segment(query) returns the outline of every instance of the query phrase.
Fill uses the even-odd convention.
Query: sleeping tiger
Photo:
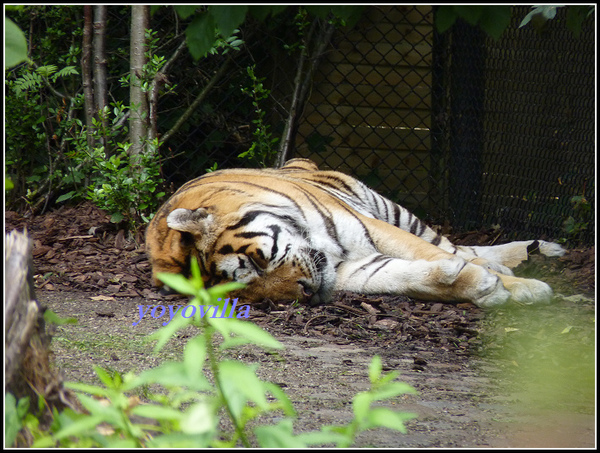
[[[356,179],[337,171],[320,171],[315,163],[306,159],[292,159],[279,169],[229,169],[208,173],[183,185],[160,209],[149,224],[146,235],[146,248],[152,267],[154,285],[163,286],[155,275],[160,272],[189,274],[191,257],[197,258],[205,284],[210,286],[229,281],[243,282],[246,287],[232,295],[247,303],[256,303],[268,298],[274,301],[300,301],[314,305],[330,301],[335,290],[344,290],[367,294],[393,294],[440,301],[467,301],[483,307],[501,305],[510,299],[523,303],[548,301],[552,295],[551,287],[541,281],[514,277],[510,269],[528,258],[528,253],[538,251],[548,256],[561,256],[565,251],[557,244],[539,240],[522,241],[493,246],[455,246],[446,238],[436,233],[406,209],[381,196]]]

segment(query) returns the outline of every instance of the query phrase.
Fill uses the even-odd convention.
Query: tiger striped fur
[[[381,196],[356,179],[337,171],[320,171],[314,162],[306,159],[292,159],[279,169],[231,169],[208,173],[183,185],[160,209],[149,224],[146,235],[146,249],[151,262],[155,286],[163,285],[155,277],[158,272],[189,274],[190,258],[197,257],[206,285],[211,286],[228,280],[246,283],[245,288],[232,295],[247,303],[259,302],[266,298],[273,300],[298,300],[312,304],[327,303],[336,289],[372,294],[388,293],[441,301],[468,301],[484,307],[502,304],[511,299],[525,303],[550,300],[552,293],[550,287],[541,281],[514,277],[510,269],[526,259],[533,248],[548,256],[561,256],[565,251],[557,244],[539,240],[521,241],[495,246],[468,247],[456,246],[433,230],[406,209]]]

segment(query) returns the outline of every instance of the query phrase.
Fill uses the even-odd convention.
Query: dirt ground
[[[434,447],[550,447],[593,448],[596,444],[595,399],[595,253],[593,248],[571,250],[559,260],[536,255],[516,271],[520,275],[542,279],[552,286],[557,297],[550,305],[525,307],[511,306],[485,311],[471,304],[446,304],[395,297],[339,293],[331,305],[318,307],[254,306],[248,318],[272,334],[287,348],[274,354],[248,345],[235,351],[236,359],[259,364],[259,377],[279,384],[292,400],[299,416],[295,426],[303,431],[349,420],[352,416],[351,399],[358,392],[368,388],[367,366],[373,354],[381,355],[384,369],[401,371],[400,379],[418,389],[418,395],[406,395],[384,403],[397,410],[418,413],[418,418],[407,422],[407,435],[381,429],[362,433],[356,446],[421,448]],[[27,219],[13,212],[5,212],[6,230],[27,228],[34,242],[35,279],[38,299],[61,317],[75,317],[79,324],[53,327],[53,349],[56,366],[69,381],[97,382],[92,367],[98,365],[121,372],[139,372],[167,360],[178,359],[187,340],[197,332],[191,330],[178,336],[156,356],[143,338],[157,329],[165,319],[144,318],[135,328],[132,324],[139,320],[138,305],[184,303],[175,296],[161,297],[150,286],[150,266],[144,254],[142,237],[130,238],[110,224],[108,216],[88,203]],[[497,239],[498,233],[482,231],[452,237],[456,243],[487,245]]]

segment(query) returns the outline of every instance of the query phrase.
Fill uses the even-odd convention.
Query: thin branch
[[[285,125],[281,143],[276,162],[276,167],[281,167],[288,158],[294,145],[299,117],[302,113],[306,102],[309,88],[312,81],[313,75],[319,61],[331,39],[332,35],[335,30],[335,26],[327,22],[323,24],[323,26],[316,40],[316,46],[310,58],[307,50],[311,43],[314,30],[316,24],[320,23],[320,19],[316,18],[307,37],[305,48],[302,50],[294,83],[294,92],[287,119]],[[308,58],[308,68],[305,70],[305,64]]]
[[[174,53],[155,76],[151,84],[148,94],[149,118],[150,123],[147,136],[148,140],[152,140],[157,137],[158,127],[157,129],[158,116],[158,112],[157,112],[160,87],[168,81],[166,73],[181,54],[186,47],[186,41],[183,40]]]
[[[171,129],[162,136],[160,142],[161,145],[171,138],[172,135],[177,132],[204,100],[217,81],[221,80],[226,71],[228,70],[231,62],[231,58],[227,58],[227,59],[198,95],[192,103],[180,117]]]

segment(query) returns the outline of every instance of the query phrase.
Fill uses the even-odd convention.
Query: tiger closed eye
[[[256,255],[252,254],[247,254],[248,257],[253,266],[254,266],[259,269],[264,270],[266,269],[268,265],[268,261]]]

